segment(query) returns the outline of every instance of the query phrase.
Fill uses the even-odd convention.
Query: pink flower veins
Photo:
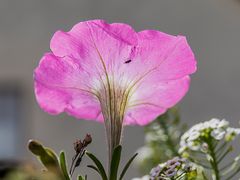
[[[67,112],[68,114],[80,119],[103,121],[107,124],[146,125],[168,109],[181,100],[188,90],[190,81],[189,75],[196,71],[196,62],[192,51],[187,42],[185,37],[181,36],[174,36],[153,30],[145,30],[140,32],[136,32],[128,25],[120,23],[109,24],[102,20],[93,20],[91,21],[81,22],[74,26],[69,32],[57,31],[54,35],[50,44],[51,52],[45,54],[42,58],[34,73],[35,89],[36,98],[41,108],[51,114],[58,114],[62,112]]]
[[[36,98],[40,106],[46,111],[51,114],[58,114],[62,112],[66,112],[71,115],[80,119],[95,120],[105,123],[109,153],[109,162],[114,148],[120,144],[123,124],[128,125],[132,124],[145,125],[154,120],[157,116],[161,114],[181,100],[188,90],[190,81],[189,75],[196,71],[196,62],[192,51],[187,42],[185,37],[181,36],[173,36],[158,31],[150,30],[145,30],[140,32],[136,32],[128,25],[120,23],[109,24],[102,20],[93,20],[91,21],[81,22],[76,25],[68,32],[59,31],[54,34],[50,44],[51,52],[44,55],[34,73],[35,89]]]

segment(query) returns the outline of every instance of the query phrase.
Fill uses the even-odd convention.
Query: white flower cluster
[[[215,118],[208,121],[203,122],[195,125],[182,135],[180,143],[180,146],[179,153],[183,153],[185,150],[189,149],[195,151],[200,150],[204,152],[206,150],[208,146],[205,142],[208,138],[212,138],[218,141],[224,139],[229,142],[233,140],[236,136],[240,134],[240,128],[235,128],[229,127],[229,122],[223,119],[224,120],[217,119]]]

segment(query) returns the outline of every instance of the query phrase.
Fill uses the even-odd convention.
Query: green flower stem
[[[186,172],[185,171],[179,175],[174,179],[177,180],[178,180],[182,178],[184,174],[185,176]]]
[[[232,161],[226,164],[226,165],[221,168],[220,167],[220,171],[222,171],[230,167],[232,167],[230,166],[234,164],[234,161]]]
[[[210,160],[210,163],[213,169],[214,175],[215,173],[216,180],[220,180],[220,176],[219,169],[216,156],[216,152],[215,154],[213,143],[211,138],[210,138],[205,142],[207,142],[209,149],[209,155],[211,156],[212,160]]]
[[[225,151],[225,148],[227,144],[226,140],[216,151],[216,155],[217,154],[221,153],[224,149]]]
[[[219,159],[217,163],[220,163],[228,153],[232,151],[232,147],[231,146],[226,150],[227,151],[223,153]]]
[[[187,158],[189,159],[189,160],[207,169],[211,169],[213,168],[209,167],[208,163],[207,165],[203,163],[205,162],[202,162],[198,159],[193,156],[194,158],[191,157],[191,156]]]
[[[204,180],[208,180],[208,179],[205,173],[203,172],[202,171],[202,176]]]
[[[229,176],[226,180],[231,180],[234,176],[240,172],[240,166],[233,174]]]

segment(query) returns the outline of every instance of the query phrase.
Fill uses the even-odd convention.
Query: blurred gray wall
[[[227,118],[233,125],[237,125],[240,118],[240,15],[240,1],[234,0],[107,0],[0,0],[0,88],[8,84],[15,84],[23,93],[22,106],[24,113],[19,120],[21,122],[17,129],[23,129],[23,134],[16,151],[23,158],[32,157],[26,149],[27,139],[35,138],[58,151],[65,148],[70,159],[73,152],[71,143],[77,138],[82,137],[87,133],[91,133],[94,138],[90,150],[98,155],[100,159],[106,160],[106,147],[104,129],[101,124],[77,120],[65,115],[51,116],[43,112],[38,106],[34,98],[32,74],[44,52],[49,51],[49,41],[55,31],[61,29],[67,31],[77,22],[89,19],[102,18],[110,22],[124,22],[132,25],[136,30],[151,29],[157,29],[172,34],[182,34],[187,36],[198,60],[198,72],[193,75],[191,88],[188,94],[180,104],[183,120],[191,124],[214,117]],[[126,127],[124,134],[124,160],[126,161],[144,141],[143,127]],[[136,169],[132,168],[126,179],[138,175]],[[89,179],[97,179],[94,173]],[[7,142],[1,142],[1,147]],[[85,164],[89,162],[85,158]]]

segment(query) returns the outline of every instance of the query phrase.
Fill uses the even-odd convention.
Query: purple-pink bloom
[[[190,78],[188,76],[196,71],[196,63],[194,55],[184,36],[174,36],[153,30],[147,30],[136,32],[129,25],[121,23],[117,23],[109,24],[102,20],[91,20],[76,24],[69,32],[57,31],[54,35],[50,44],[51,52],[45,54],[42,58],[34,73],[35,87],[35,92],[37,100],[42,109],[51,114],[58,114],[64,112],[79,119],[94,120],[105,123],[107,132],[114,136],[113,131],[121,131],[122,124],[129,125],[145,125],[152,121],[159,115],[163,113],[169,108],[175,105],[185,95],[189,88]],[[119,141],[120,137],[111,137]],[[116,130],[117,125],[121,127]]]

